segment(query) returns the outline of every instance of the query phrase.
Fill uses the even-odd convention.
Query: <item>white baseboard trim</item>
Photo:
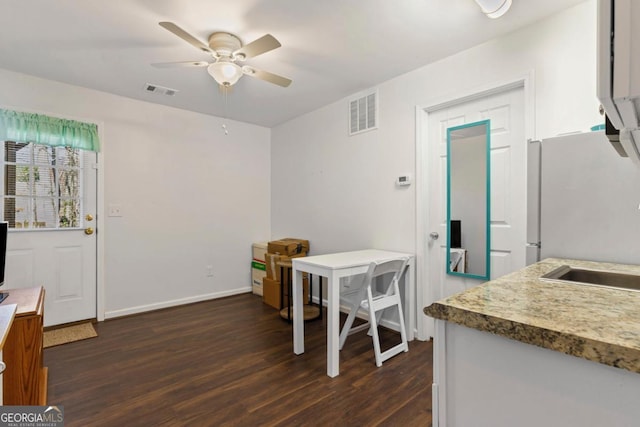
[[[183,298],[179,299],[144,305],[117,310],[109,311],[105,311],[105,319],[109,319],[156,310],[193,303],[226,297],[234,295],[253,292],[251,286],[227,291],[219,292]]]

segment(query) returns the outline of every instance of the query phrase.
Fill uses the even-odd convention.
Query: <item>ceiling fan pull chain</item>
[[[224,94],[224,121],[226,121],[228,113],[228,88],[224,86],[223,90]],[[228,130],[226,125],[223,121],[222,128],[224,131],[224,135],[228,135]]]

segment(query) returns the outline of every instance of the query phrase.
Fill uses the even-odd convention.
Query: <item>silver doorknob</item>
[[[429,237],[433,240],[437,240],[439,238],[439,234],[436,232],[431,232],[429,235]]]

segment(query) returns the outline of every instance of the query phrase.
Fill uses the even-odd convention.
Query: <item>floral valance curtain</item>
[[[100,148],[97,125],[70,120],[51,117],[45,115],[0,109],[0,141],[8,141],[31,142],[52,146],[64,146],[98,152]]]

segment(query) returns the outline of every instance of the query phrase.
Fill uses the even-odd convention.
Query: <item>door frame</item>
[[[417,235],[416,248],[416,302],[418,306],[416,323],[417,329],[417,339],[426,340],[433,338],[435,329],[434,319],[423,314],[422,308],[426,307],[434,302],[433,293],[433,287],[428,285],[429,268],[426,262],[430,217],[428,198],[428,180],[430,171],[427,162],[428,152],[426,148],[428,133],[429,114],[439,110],[520,87],[524,89],[524,105],[525,137],[527,141],[536,139],[535,134],[535,100],[534,71],[532,70],[525,74],[511,79],[507,79],[452,94],[448,96],[432,100],[422,105],[418,105],[415,110],[416,160],[416,231]]]
[[[98,133],[100,140],[100,150],[97,154],[97,167],[96,210],[96,228],[97,232],[96,263],[96,320],[100,322],[105,320],[105,237],[105,214],[106,214],[104,198],[104,174],[105,170],[104,159],[105,140],[104,135],[104,122],[95,120],[91,122],[98,126]]]
[[[96,321],[105,321],[105,288],[104,253],[105,238],[104,225],[105,212],[104,193],[104,150],[105,146],[104,129],[104,122],[93,118],[77,116],[72,114],[58,113],[27,107],[20,107],[9,105],[0,104],[0,108],[11,110],[40,114],[57,118],[95,124],[98,130],[98,135],[100,142],[100,151],[96,153],[97,164],[88,166],[96,170],[96,213],[95,211],[96,230]]]
[[[96,235],[96,320],[100,322],[105,320],[105,282],[104,259],[105,253],[104,249],[105,235],[105,221],[104,184],[104,151],[105,147],[104,128],[104,122],[100,120],[96,120],[89,118],[72,118],[73,120],[92,123],[97,126],[100,145],[100,150],[96,154],[96,164],[89,166],[96,170]],[[70,118],[65,116],[61,118]]]

